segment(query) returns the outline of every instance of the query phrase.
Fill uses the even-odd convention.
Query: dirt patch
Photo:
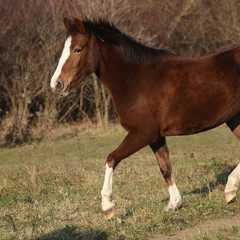
[[[215,232],[219,229],[224,228],[231,228],[234,226],[240,226],[240,215],[238,215],[231,218],[224,219],[210,220],[205,221],[193,227],[178,231],[170,236],[168,235],[159,236],[152,239],[150,240],[185,240],[193,237],[197,235],[198,234],[205,234],[203,233],[210,234]]]

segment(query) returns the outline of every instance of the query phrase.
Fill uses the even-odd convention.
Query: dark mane
[[[86,29],[89,34],[94,34],[100,43],[111,44],[119,46],[120,52],[124,59],[130,63],[139,64],[152,64],[157,63],[164,60],[170,56],[175,56],[171,52],[161,49],[156,49],[148,47],[138,42],[131,37],[123,33],[112,24],[104,20],[101,19],[93,21],[88,20],[84,20],[83,23]],[[73,27],[71,34],[76,33],[77,29]]]

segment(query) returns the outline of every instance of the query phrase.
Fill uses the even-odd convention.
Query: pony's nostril
[[[56,90],[59,91],[63,89],[63,83],[62,82],[58,80],[56,86]]]

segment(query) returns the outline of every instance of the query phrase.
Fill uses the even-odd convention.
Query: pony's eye
[[[79,53],[83,50],[80,48],[75,48],[74,51],[75,53]]]

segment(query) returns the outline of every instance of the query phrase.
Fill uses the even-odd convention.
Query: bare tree
[[[62,21],[64,17],[74,17],[94,19],[102,18],[111,22],[122,31],[148,46],[169,49],[178,55],[187,56],[201,56],[240,42],[239,38],[240,32],[240,2],[236,0],[203,0],[181,0],[177,1],[171,0],[167,1],[157,0],[75,0],[71,1],[63,0],[38,0],[34,1],[28,0],[1,0],[0,5],[0,30],[1,34],[0,45],[1,56],[0,61],[0,145],[5,143],[12,144],[24,142],[30,140],[33,134],[41,138],[44,134],[63,121],[80,121],[87,119],[96,122],[100,127],[107,124],[114,112],[113,105],[109,95],[94,75],[88,78],[65,99],[60,99],[53,95],[49,87],[49,81],[54,71],[60,55],[60,46],[64,39],[65,35]]]

